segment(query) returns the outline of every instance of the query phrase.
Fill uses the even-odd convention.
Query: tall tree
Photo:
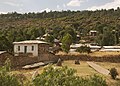
[[[68,33],[63,37],[62,42],[62,50],[67,53],[68,53],[70,49],[70,45],[72,44],[72,36]]]

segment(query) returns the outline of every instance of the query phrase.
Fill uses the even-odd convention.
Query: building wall
[[[49,60],[49,45],[47,44],[39,44],[38,47],[38,60],[41,61]]]
[[[32,53],[34,57],[35,56],[38,56],[38,44],[15,44],[14,47],[14,51],[15,55],[22,53],[24,54],[24,46],[27,46],[27,53]],[[32,52],[32,46],[34,46],[34,50]],[[20,46],[20,50],[18,50],[18,46]]]

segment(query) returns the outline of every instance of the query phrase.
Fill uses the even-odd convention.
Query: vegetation
[[[78,52],[83,53],[87,52],[89,54],[91,51],[90,47],[86,46],[81,46],[75,50]]]
[[[110,74],[113,79],[116,79],[116,77],[118,74],[117,70],[115,69],[117,68],[111,68],[110,70]]]
[[[33,81],[34,85],[37,86],[107,86],[105,79],[104,81],[102,77],[96,75],[92,76],[89,78],[82,78],[78,76],[75,76],[75,72],[77,72],[73,69],[69,68],[65,66],[61,68],[56,68],[52,66],[48,66],[48,67],[44,69],[43,73],[42,73],[36,77]]]
[[[15,41],[20,41],[24,40],[35,39],[36,37],[40,37],[43,36],[44,33],[49,33],[51,37],[48,37],[50,43],[51,42],[53,41],[53,38],[56,39],[62,40],[66,33],[69,33],[72,37],[73,40],[72,43],[79,42],[79,40],[84,40],[87,42],[96,42],[100,45],[114,45],[119,44],[120,30],[120,16],[119,18],[120,13],[120,9],[119,6],[116,10],[112,9],[106,10],[86,11],[69,11],[71,10],[59,12],[56,11],[47,13],[48,12],[36,13],[30,13],[20,14],[16,12],[5,14],[1,14],[0,17],[0,50],[5,50],[12,53],[13,45],[12,43]],[[95,38],[89,37],[89,34],[88,34],[90,30],[95,30],[98,32],[96,37]],[[78,39],[77,40],[76,35],[80,35],[80,38]]]
[[[61,46],[63,51],[67,53],[68,53],[70,49],[70,45],[72,44],[72,36],[68,33],[63,37],[62,42],[62,46]]]
[[[79,60],[75,60],[75,64],[80,64],[80,61]]]
[[[4,65],[0,70],[0,86],[21,86],[20,82],[19,81],[16,76],[9,73],[10,71],[10,60],[8,58],[5,63],[5,67]]]

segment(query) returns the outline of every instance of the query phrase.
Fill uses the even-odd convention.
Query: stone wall
[[[119,63],[120,61],[120,55],[113,56],[109,56],[97,57],[92,57],[88,55],[76,55],[78,56],[74,55],[55,55],[51,53],[47,52],[48,53],[41,54],[41,57],[43,59],[39,59],[40,57],[39,58],[37,57],[27,57],[23,56],[19,57],[21,56],[15,56],[17,57],[10,55],[10,54],[6,52],[7,53],[0,54],[0,65],[4,65],[4,61],[5,62],[7,58],[10,58],[12,66],[13,67],[21,67],[28,64],[32,64],[36,62],[45,61],[56,61],[60,58],[63,60],[74,60],[78,59],[82,61],[89,61],[104,62],[112,62]]]
[[[86,55],[76,55],[78,56],[74,55],[59,55],[55,57],[60,58],[63,60],[74,60],[78,59],[82,61],[90,61],[103,62],[112,62],[119,63],[120,61],[120,55],[116,55],[112,56],[114,55],[108,56],[98,57]]]
[[[3,65],[4,65],[4,64],[7,59],[8,58],[12,59],[13,56],[6,52],[1,54],[0,55],[0,66]]]

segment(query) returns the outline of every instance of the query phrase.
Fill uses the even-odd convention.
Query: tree
[[[75,75],[76,72],[77,71],[71,68],[66,67],[68,66],[58,67],[58,68],[51,65],[48,66],[48,67],[43,70],[43,72],[36,77],[35,78],[33,81],[33,84],[36,86],[107,86],[106,81],[101,77],[96,75],[92,76],[91,76],[88,78],[83,78]]]
[[[89,54],[91,51],[90,47],[86,46],[81,46],[75,50],[78,52],[83,53],[87,52]]]
[[[51,35],[47,35],[49,36],[46,36],[45,40],[50,43],[53,43],[54,41],[54,37]]]
[[[112,79],[116,79],[116,77],[118,74],[117,69],[115,68],[111,68],[110,70],[110,74],[112,78]]]
[[[70,49],[70,45],[72,44],[72,36],[68,33],[63,37],[62,42],[62,46],[61,46],[63,51],[67,53],[68,53]]]

